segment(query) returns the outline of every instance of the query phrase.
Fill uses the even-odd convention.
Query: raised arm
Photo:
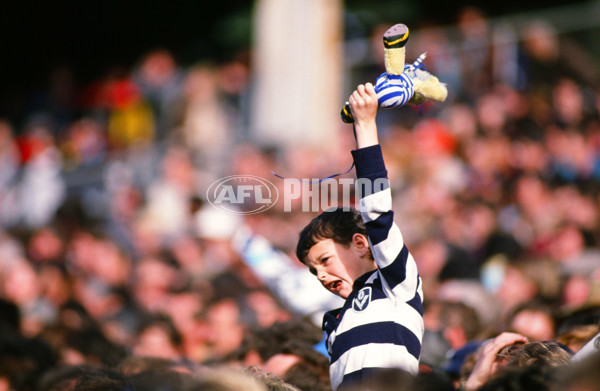
[[[392,208],[392,201],[386,169],[378,139],[376,121],[378,106],[377,96],[372,84],[368,83],[364,85],[359,85],[349,98],[349,102],[355,122],[354,124],[358,150],[352,151],[358,179],[364,181],[359,184],[362,196],[360,202],[360,212],[367,228],[371,251],[384,279],[387,283],[392,295],[402,301],[414,303],[416,310],[421,312],[422,292],[416,264],[406,247],[400,230],[394,222],[394,214]]]

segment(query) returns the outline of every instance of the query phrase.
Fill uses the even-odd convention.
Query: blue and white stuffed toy
[[[376,80],[375,86],[380,108],[387,108],[399,107],[408,104],[419,105],[430,99],[441,102],[445,101],[448,93],[445,84],[440,82],[437,77],[422,68],[422,64],[426,57],[426,53],[421,54],[412,64],[405,64],[405,45],[409,37],[408,27],[403,24],[396,24],[387,30],[383,35],[385,71]],[[348,102],[341,112],[342,120],[347,123],[354,123]]]

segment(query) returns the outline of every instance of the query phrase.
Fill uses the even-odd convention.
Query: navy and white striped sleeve
[[[422,296],[422,289],[415,261],[406,246],[399,228],[394,222],[394,214],[392,210],[392,198],[380,144],[352,151],[355,163],[357,176],[363,196],[360,200],[360,211],[367,230],[372,253],[376,263],[391,295],[398,300],[409,303],[413,302],[417,310],[421,310]]]

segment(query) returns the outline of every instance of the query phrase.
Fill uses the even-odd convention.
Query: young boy
[[[338,390],[351,384],[355,385],[383,368],[401,368],[415,375],[418,371],[419,359],[424,328],[422,314],[422,286],[415,262],[405,246],[399,229],[393,220],[389,183],[384,189],[371,185],[382,180],[387,184],[387,173],[378,139],[375,118],[379,107],[373,84],[359,85],[350,97],[349,101],[354,121],[358,149],[352,151],[358,178],[370,183],[372,188],[363,190],[359,211],[344,211],[341,207],[332,212],[324,212],[307,225],[301,232],[296,251],[298,257],[319,280],[326,289],[347,300],[342,308],[327,312],[324,317],[323,328],[327,335],[327,347],[330,357],[330,376],[333,390]]]

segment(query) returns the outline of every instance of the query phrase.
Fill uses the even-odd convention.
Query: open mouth
[[[326,285],[330,290],[337,290],[342,287],[341,286],[342,282],[340,280],[336,280],[331,282]]]

